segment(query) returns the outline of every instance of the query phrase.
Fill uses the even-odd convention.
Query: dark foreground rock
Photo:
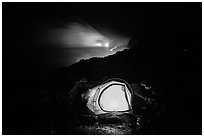
[[[152,42],[142,44],[130,43],[130,49],[122,51],[110,56],[103,58],[93,58],[86,60],[82,60],[70,67],[66,67],[51,71],[40,78],[36,77],[31,82],[31,79],[15,80],[8,81],[18,86],[24,84],[23,93],[18,99],[14,96],[11,100],[15,103],[5,103],[8,104],[13,104],[13,106],[6,106],[11,110],[3,114],[7,116],[4,120],[8,124],[4,125],[3,134],[100,134],[180,134],[187,133],[186,129],[190,129],[187,134],[198,133],[199,109],[199,99],[200,94],[199,81],[200,50],[199,46],[187,43],[187,51],[185,46],[179,49],[175,48],[179,43],[175,43],[174,48],[166,49],[162,45],[156,46],[150,46]],[[111,78],[121,78],[128,82],[134,90],[134,97],[133,106],[134,116],[128,116],[122,115],[119,117],[100,117],[92,115],[87,109],[85,100],[81,99],[81,95],[89,89]],[[15,86],[11,86],[8,82],[7,91],[19,91],[22,89]],[[174,43],[166,43],[169,47]],[[187,107],[191,106],[191,109],[187,109]]]

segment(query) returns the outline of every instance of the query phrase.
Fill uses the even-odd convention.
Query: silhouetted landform
[[[142,49],[137,46],[131,49],[118,52],[116,54],[112,55],[102,58],[93,58],[85,60],[82,60],[75,64],[69,67],[62,68],[48,74],[46,78],[47,86],[47,91],[50,92],[49,95],[57,99],[48,98],[51,99],[47,102],[55,102],[56,108],[51,107],[50,109],[56,110],[62,114],[73,118],[71,123],[71,119],[67,124],[65,120],[70,118],[65,116],[63,120],[58,120],[49,119],[48,121],[61,121],[60,127],[56,129],[57,134],[152,134],[153,130],[149,127],[154,126],[149,122],[155,119],[156,115],[159,115],[160,111],[158,107],[158,100],[155,100],[159,91],[159,89],[155,90],[156,92],[144,90],[141,85],[145,83],[150,84],[151,82],[151,86],[156,85],[157,80],[150,80],[154,78],[152,74],[146,54],[141,53]],[[81,97],[82,93],[87,92],[91,88],[100,84],[106,80],[112,78],[120,78],[126,80],[133,88],[140,88],[140,90],[136,90],[134,100],[136,100],[134,109],[137,118],[131,118],[131,116],[124,116],[110,119],[108,115],[104,118],[98,117],[93,115],[92,118],[89,113],[86,113],[89,109],[85,106],[86,104]],[[108,130],[102,131],[102,129],[113,129],[110,126],[110,124],[114,124],[116,121],[117,125],[111,125],[113,127],[121,125],[121,129],[115,129],[111,132]],[[78,89],[71,93],[70,92],[75,86],[76,84]],[[100,128],[94,124],[103,122],[103,124],[100,124]],[[128,125],[124,125],[124,121],[128,121]],[[55,117],[59,117],[63,118],[63,116],[53,116]],[[51,115],[55,115],[55,113],[50,113]],[[71,102],[73,105],[69,106]],[[138,122],[139,119],[142,122]],[[53,125],[54,127],[57,125]]]
[[[7,123],[4,127],[3,134],[197,134],[201,133],[201,122],[199,122],[201,115],[200,111],[201,107],[201,90],[199,82],[201,71],[199,69],[201,62],[201,58],[200,43],[196,41],[185,42],[180,39],[175,42],[166,42],[161,38],[161,43],[155,43],[153,39],[149,38],[149,41],[143,41],[138,43],[131,40],[129,44],[131,48],[103,58],[93,58],[80,61],[70,66],[51,71],[40,78],[33,78],[28,80],[24,79],[25,84],[24,93],[19,97],[20,101],[12,101],[17,103],[12,108],[16,108],[10,112],[17,114],[13,119],[12,114],[8,114],[6,119]],[[87,115],[85,119],[82,115],[87,110],[81,97],[80,91],[73,94],[69,94],[76,84],[85,81],[89,83],[81,87],[85,91],[89,88],[97,85],[110,78],[120,78],[125,80],[134,87],[134,85],[140,85],[144,82],[151,87],[154,92],[150,92],[143,90],[138,94],[152,100],[140,100],[134,112],[141,114],[141,121],[139,129],[135,128],[136,121],[129,116],[123,116],[123,118],[101,118],[95,119],[91,118]],[[100,123],[105,121],[106,126]],[[70,96],[74,96],[74,99],[70,99]],[[148,105],[148,101],[154,101]],[[124,120],[129,122],[124,123]],[[29,92],[25,93],[27,89]],[[13,123],[13,125],[8,125]]]

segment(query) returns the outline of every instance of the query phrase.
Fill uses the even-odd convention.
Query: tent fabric
[[[125,92],[122,90],[123,86],[119,85],[114,85],[110,86],[102,95],[100,99],[99,97],[99,104],[101,108],[102,109],[104,110],[102,111],[127,111],[129,108],[128,103],[125,96]]]
[[[132,97],[131,92],[132,92],[131,88],[128,84],[128,83],[123,80],[119,79],[110,79],[99,85],[91,89],[89,89],[87,96],[88,99],[87,106],[91,111],[98,115],[98,114],[102,114],[115,112],[128,113],[132,111],[131,99]]]

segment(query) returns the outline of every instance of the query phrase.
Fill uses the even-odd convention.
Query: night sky
[[[3,67],[8,72],[6,75],[11,77],[30,76],[45,72],[57,68],[70,65],[78,61],[83,58],[88,58],[96,56],[103,56],[111,54],[104,48],[98,47],[73,46],[66,42],[67,33],[74,34],[70,31],[70,27],[74,29],[77,25],[71,27],[70,23],[76,23],[83,28],[96,31],[100,35],[110,38],[125,41],[125,45],[133,36],[136,40],[141,41],[145,39],[150,43],[154,41],[158,42],[163,40],[172,42],[175,35],[182,36],[180,35],[193,36],[198,35],[200,31],[201,21],[201,9],[196,7],[200,3],[3,3]],[[75,37],[75,41],[79,41],[79,39]],[[172,47],[166,48],[182,48],[180,47]]]

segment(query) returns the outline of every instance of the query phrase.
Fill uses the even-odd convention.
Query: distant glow
[[[102,43],[97,43],[94,45],[101,47],[102,45]]]
[[[108,40],[108,38],[99,32],[97,31],[89,25],[88,24],[86,25],[74,22],[68,24],[67,25],[65,28],[52,29],[52,30],[53,31],[49,32],[50,38],[49,36],[49,41],[53,41],[51,42],[54,43],[62,45],[67,48],[76,48],[83,47],[81,48],[90,47],[103,47]],[[101,42],[96,42],[99,41]]]
[[[109,47],[109,43],[105,43],[104,47],[105,45],[105,47]]]
[[[112,51],[117,48],[117,46],[115,47],[110,49],[110,51]]]
[[[57,58],[53,59],[56,61],[56,66],[68,66],[81,60],[82,59],[88,59],[94,57],[104,57],[115,54],[117,51],[121,51],[128,48],[127,46],[129,39],[128,37],[124,36],[121,35],[114,32],[104,30],[104,29],[100,30],[100,27],[94,28],[90,25],[83,22],[84,23],[76,22],[65,22],[61,26],[50,28],[46,28],[46,26],[43,32],[45,45],[49,47],[54,47],[58,50],[53,54],[57,54]],[[117,44],[117,49],[114,50],[113,47],[116,47]]]
[[[104,45],[104,43],[97,43],[94,45],[100,47],[104,47],[108,48],[109,47],[109,43],[107,41]]]

